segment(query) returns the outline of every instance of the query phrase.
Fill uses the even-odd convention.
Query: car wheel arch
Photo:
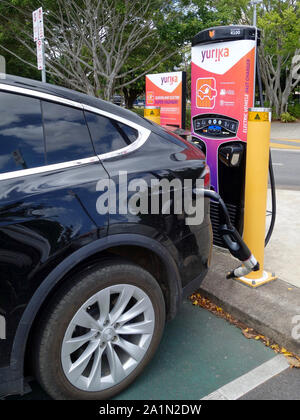
[[[68,257],[53,270],[40,285],[32,297],[23,314],[17,329],[13,345],[11,356],[11,366],[17,376],[23,377],[25,356],[30,334],[37,316],[52,292],[58,288],[68,276],[72,269],[79,264],[100,253],[104,253],[108,250],[123,246],[133,246],[143,248],[156,255],[164,265],[166,272],[168,285],[170,293],[170,299],[167,319],[173,319],[177,311],[182,299],[182,287],[179,272],[176,264],[168,249],[154,239],[135,234],[116,234],[109,237],[96,240],[77,250]]]

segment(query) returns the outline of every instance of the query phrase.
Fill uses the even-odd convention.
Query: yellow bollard
[[[266,223],[267,190],[268,184],[269,151],[270,139],[271,117],[271,109],[267,108],[250,108],[248,115],[248,129],[247,138],[246,161],[245,201],[244,226],[244,230],[243,239],[257,260],[260,264],[260,270],[238,279],[249,286],[256,287],[266,283],[275,279],[275,275],[267,272],[263,270],[264,264],[265,233]]]
[[[158,124],[160,124],[160,108],[155,106],[146,106],[144,110],[144,117]]]

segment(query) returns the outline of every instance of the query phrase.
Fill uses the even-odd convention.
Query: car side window
[[[135,136],[135,130],[128,126],[128,127],[127,133],[124,128],[126,126],[108,118],[94,113],[89,112],[85,112],[87,122],[91,135],[92,140],[97,154],[99,155],[114,151],[125,147],[130,144],[133,140]]]
[[[118,122],[117,123],[120,128],[125,134],[131,143],[138,139],[138,131],[132,127],[129,126],[125,124]]]
[[[0,173],[9,172],[37,167],[45,165],[45,156],[43,132],[42,120],[40,100],[12,93],[0,92]]]
[[[90,157],[95,155],[90,136],[82,110],[50,102],[42,101],[42,106],[46,146],[47,163],[52,164],[66,162]]]

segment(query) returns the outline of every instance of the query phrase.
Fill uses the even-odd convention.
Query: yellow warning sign
[[[145,107],[144,112],[144,117],[149,119],[154,122],[158,124],[160,124],[160,108],[158,107],[154,107],[146,109]]]
[[[269,122],[271,119],[271,115],[269,112],[265,112],[249,111],[248,116],[248,121],[263,122]]]

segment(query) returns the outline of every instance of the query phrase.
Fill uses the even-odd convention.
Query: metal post
[[[251,0],[250,3],[254,7],[253,12],[253,26],[257,27],[256,26],[257,22],[257,4],[261,3],[263,1],[261,0]]]
[[[256,13],[256,4],[258,3],[254,2],[254,6],[253,17],[253,26],[257,27],[256,26],[256,20],[257,22]]]
[[[41,71],[42,71],[42,82],[45,83],[46,83],[46,76],[45,59],[45,42],[43,38],[42,41],[42,47],[43,63],[43,67]]]
[[[268,177],[270,137],[271,119],[271,109],[267,108],[249,108],[248,117],[247,149],[246,158],[245,206],[244,227],[244,232],[243,239],[253,254],[260,264],[260,270],[252,272],[244,277],[238,279],[252,287],[255,287],[275,279],[275,275],[267,272],[263,270],[264,264],[265,234]]]

